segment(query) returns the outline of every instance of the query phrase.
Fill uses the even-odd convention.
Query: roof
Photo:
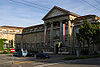
[[[95,15],[84,15],[86,16],[81,16],[74,19],[75,21],[78,20],[89,18],[92,17],[90,18],[95,17],[96,17],[100,19],[100,17],[99,17]]]
[[[11,26],[2,26],[0,27],[12,28],[23,29],[25,27],[21,27]]]
[[[65,9],[61,8],[57,6],[55,6],[43,17],[42,21],[43,20],[50,14],[48,13],[52,13],[50,12],[55,9],[55,8],[60,10],[64,12],[72,15],[76,17],[80,17],[80,15],[76,14]]]
[[[37,25],[26,27],[23,29],[30,29],[34,27],[44,26],[43,25],[45,24],[40,24],[38,25]]]
[[[95,18],[95,17],[99,19],[100,19],[100,17],[99,17],[95,15],[84,15],[86,16],[82,16],[75,18],[73,22],[75,22],[75,24],[79,22],[78,21],[90,18]]]

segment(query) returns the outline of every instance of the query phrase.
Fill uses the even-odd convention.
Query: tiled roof
[[[25,27],[21,27],[11,26],[2,26],[0,27],[12,28],[23,29]]]

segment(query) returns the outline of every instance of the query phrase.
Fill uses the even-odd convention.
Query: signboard
[[[13,48],[10,50],[13,54],[15,51],[15,49]]]

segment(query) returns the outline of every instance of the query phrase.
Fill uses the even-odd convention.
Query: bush
[[[7,51],[4,51],[1,53],[0,54],[11,54],[11,52]]]
[[[94,58],[100,57],[100,55],[94,55],[90,56],[86,56],[74,57],[67,57],[62,60],[72,60],[79,59],[83,59]]]

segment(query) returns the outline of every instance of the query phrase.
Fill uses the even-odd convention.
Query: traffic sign
[[[15,51],[15,49],[13,48],[10,50],[13,54]]]

